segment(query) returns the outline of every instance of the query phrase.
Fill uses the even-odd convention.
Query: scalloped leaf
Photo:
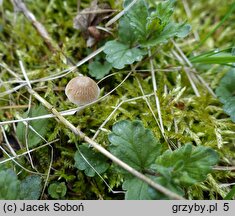
[[[111,134],[109,134],[109,141],[111,142],[110,149],[111,153],[113,154],[123,161],[128,164],[135,169],[142,171],[149,168],[150,166],[160,154],[160,144],[158,140],[154,136],[151,130],[144,128],[144,127],[141,121],[136,120],[132,122],[127,120],[122,120],[113,125]]]
[[[218,87],[216,89],[216,94],[221,102],[225,104],[231,97],[235,97],[235,69],[231,69],[230,71],[226,73],[226,74],[221,80]]]
[[[167,180],[173,179],[175,183],[180,184],[192,185],[192,184],[203,181],[206,179],[208,173],[212,172],[212,168],[218,161],[219,157],[217,153],[212,149],[208,147],[202,146],[193,147],[193,144],[187,144],[174,151],[169,150],[165,151],[162,155],[158,157],[155,164],[151,166],[151,168],[162,174]]]
[[[20,188],[20,199],[25,200],[35,200],[39,199],[42,188],[41,182],[41,178],[40,176],[32,175],[34,176],[29,176],[24,179],[21,183]]]
[[[51,197],[55,199],[63,198],[66,194],[67,190],[67,188],[64,182],[57,182],[50,184],[50,185],[48,189],[48,192]]]
[[[216,90],[216,94],[221,102],[224,104],[223,108],[224,112],[230,116],[232,121],[235,122],[235,69],[231,69],[221,80]]]
[[[128,65],[133,63],[136,61],[140,61],[142,58],[146,53],[146,52],[138,48],[129,48],[129,46],[114,40],[112,41],[110,41],[105,44],[104,51],[106,55],[106,60],[111,63],[114,68],[121,69],[125,67],[125,65]]]
[[[111,64],[108,62],[104,62],[103,64],[97,61],[95,61],[89,64],[89,73],[91,76],[97,78],[95,79],[100,79],[102,78],[109,73],[112,68],[112,64]]]
[[[31,125],[34,129],[36,131],[43,137],[46,135],[47,131],[47,125],[49,124],[49,120],[47,119],[39,119],[37,120],[29,121],[29,125]],[[37,146],[38,144],[42,142],[42,138],[37,135],[34,131],[30,129],[30,126],[28,129],[28,144],[30,148],[33,147]],[[39,115],[44,115],[48,113],[46,109],[41,105],[37,107],[32,107],[32,108],[29,114],[26,111],[23,115],[23,118],[41,116]],[[18,138],[20,142],[25,144],[25,140],[26,126],[23,122],[19,122],[17,126],[16,131],[17,138]]]
[[[235,97],[231,97],[228,99],[227,100],[224,106],[223,107],[224,112],[229,115],[232,121],[235,122]]]
[[[6,170],[0,171],[0,200],[12,200],[19,199],[20,186],[20,182],[17,178],[17,176],[12,169],[8,169]]]
[[[84,145],[79,146],[79,150],[77,150],[74,156],[75,162],[75,167],[79,169],[80,170],[84,170],[85,174],[90,177],[94,177],[96,174],[95,170],[91,167],[94,167],[99,174],[101,174],[107,170],[109,166],[108,162],[106,161],[108,160],[105,156],[98,152],[96,152],[90,148],[89,148],[87,144],[82,144]]]
[[[151,187],[146,183],[139,179],[134,177],[130,178],[127,178],[124,182],[122,186],[125,191],[126,189],[125,198],[127,200],[150,200],[169,199],[167,196],[158,191]],[[159,184],[160,184],[165,187],[181,196],[185,195],[184,194],[183,190],[177,185],[175,184],[171,181],[166,181],[166,179],[162,177],[157,177],[149,176],[152,180]]]

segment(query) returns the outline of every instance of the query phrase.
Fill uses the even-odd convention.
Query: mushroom
[[[94,80],[86,76],[79,76],[70,80],[65,89],[65,93],[69,100],[70,101],[75,104],[78,105],[85,105],[90,103],[98,99],[100,93],[100,89]]]

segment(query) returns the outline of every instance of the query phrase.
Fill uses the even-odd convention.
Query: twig
[[[13,156],[17,156],[16,152],[14,150],[11,146],[8,140],[7,136],[3,127],[1,125],[1,130],[3,134],[3,136],[5,140],[6,144],[8,148],[12,154]]]
[[[31,149],[28,151],[22,153],[15,156],[11,156],[8,158],[1,161],[0,160],[0,164],[3,164],[14,159],[21,157],[28,154],[30,151],[30,153],[42,148],[43,148],[58,141],[59,141],[59,139],[55,139],[57,140],[54,140],[50,142],[48,142],[33,149]]]
[[[111,25],[123,16],[125,12],[126,13],[138,0],[134,0],[125,8],[114,17],[106,23],[105,27],[107,27]]]
[[[157,87],[155,73],[153,63],[153,61],[151,57],[151,52],[150,48],[148,48],[148,52],[150,60],[151,73],[152,79],[153,88],[154,92],[156,105],[159,119],[160,124],[160,128],[163,135],[165,132],[164,133],[164,128],[162,119],[161,110],[159,99],[157,95]]]
[[[11,158],[12,161],[17,165],[26,171],[30,173],[36,174],[39,175],[44,175],[44,174],[36,172],[34,172],[30,170],[28,170],[28,169],[24,167],[9,155],[4,148],[3,149],[1,145],[0,148],[9,158]]]
[[[29,11],[25,4],[22,0],[12,0],[13,4],[15,8],[16,9],[24,14],[27,19],[31,22],[35,29],[36,29],[43,39],[48,48],[53,52],[55,52],[59,50],[59,47],[54,43],[52,39],[49,35],[47,31],[41,23],[37,21],[36,17],[34,15],[31,11]]]

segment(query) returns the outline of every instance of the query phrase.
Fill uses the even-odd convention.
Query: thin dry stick
[[[185,70],[187,76],[194,91],[197,97],[201,96],[200,95],[200,94],[191,76],[191,73],[190,72],[186,67]]]
[[[151,106],[146,94],[145,93],[140,82],[138,78],[136,76],[136,79],[142,94],[147,105],[154,118],[154,119],[156,122],[159,128],[162,135],[166,142],[167,143],[169,144],[167,139],[164,133],[162,133],[161,127],[159,122]]]
[[[187,69],[189,68],[185,68],[185,72],[189,80],[194,92],[196,95],[197,96],[198,96],[199,98],[200,94],[191,76],[191,74],[189,70]],[[172,51],[173,55],[178,59],[178,61],[182,63],[183,65],[184,63],[184,62],[182,58],[173,50]]]
[[[123,16],[125,12],[126,13],[138,0],[134,0],[125,8],[123,9],[125,10],[123,10],[110,20],[106,23],[105,27],[107,27],[111,25]]]
[[[151,73],[152,79],[153,88],[154,92],[156,105],[159,119],[160,124],[160,128],[162,132],[162,134],[166,133],[164,132],[164,128],[162,119],[161,110],[159,99],[157,95],[157,87],[155,73],[153,63],[153,61],[151,57],[152,56],[150,48],[148,48],[148,52],[150,60]]]
[[[29,80],[22,61],[19,61],[20,67],[28,86],[30,87],[28,88],[32,88],[32,87]],[[29,151],[28,136],[28,130],[29,126],[28,122],[24,122],[26,123],[25,132],[25,143],[27,151]],[[37,171],[36,167],[34,165],[33,160],[30,153],[28,155],[32,168]],[[31,107],[32,96],[30,95],[29,99],[28,108],[28,114],[29,114]]]
[[[13,157],[10,156],[4,148],[3,149],[1,145],[0,148],[4,153],[5,154],[10,158],[11,158],[11,159],[14,163],[26,171],[33,174],[42,175],[43,177],[44,174],[36,172],[34,172],[30,170],[28,170],[28,169],[24,167],[14,159],[12,159]]]
[[[1,125],[1,130],[3,134],[3,136],[5,140],[6,144],[8,148],[12,154],[13,156],[17,156],[16,152],[14,150],[11,146],[8,140],[7,136],[3,127]]]
[[[50,174],[51,169],[53,161],[53,157],[54,153],[53,148],[50,144],[49,146],[51,149],[51,158],[47,174],[43,189],[41,193],[41,200],[42,198],[44,193],[47,186],[48,181]]]
[[[95,167],[92,166],[92,165],[86,158],[82,153],[78,147],[78,151],[82,157],[86,162],[95,172],[102,180],[109,189],[111,192],[115,194],[116,193],[125,193],[125,191],[114,191],[107,182],[100,174],[95,168]]]
[[[182,0],[185,11],[188,18],[191,18],[192,15],[188,4],[187,0]],[[196,41],[199,41],[200,40],[198,32],[195,30],[194,29],[193,33]]]
[[[136,97],[129,99],[121,101],[114,109],[105,120],[99,127],[96,132],[92,138],[92,140],[95,140],[101,130],[107,123],[118,109],[122,106],[122,104],[134,101],[145,98],[145,97],[149,97],[155,94],[153,94],[152,92],[152,94],[141,96]]]
[[[102,100],[113,92],[123,84],[128,78],[131,75],[132,71],[127,74],[127,75],[116,87],[106,94],[97,100],[86,105],[76,108],[68,110],[62,111],[61,110],[60,115],[64,116],[71,115],[72,115],[81,110],[85,108]],[[56,116],[52,114],[45,114],[47,115],[43,115],[35,117],[23,118],[25,119],[12,120],[1,122],[0,121],[0,125],[3,125],[13,123],[28,121],[36,120],[38,119],[53,118]]]
[[[90,138],[86,136],[86,135],[67,120],[49,103],[36,92],[32,89],[27,86],[28,87],[26,87],[29,93],[31,94],[38,100],[54,114],[61,123],[62,123],[68,128],[76,135],[77,135],[86,142],[88,143],[104,155],[120,166],[124,169],[131,173],[133,175],[150,185],[152,187],[166,195],[173,199],[184,199],[184,198],[166,188],[159,184],[158,184],[147,177],[143,174],[134,169],[113,155],[108,151]]]
[[[33,149],[31,149],[28,151],[22,153],[15,156],[11,156],[8,158],[1,161],[0,160],[0,164],[3,164],[14,159],[21,157],[28,154],[29,152],[33,152],[37,150],[45,147],[58,141],[59,141],[59,139],[55,139],[57,140],[54,140],[50,142],[48,142]]]
[[[213,97],[217,97],[216,96],[213,91],[203,78],[199,75],[195,69],[193,69],[193,72],[195,73],[197,80],[198,78],[200,82],[201,80],[201,82],[207,89],[211,94]],[[178,51],[182,57],[191,69],[192,68],[193,68],[193,65],[192,64],[180,48],[174,41],[173,39],[171,40]],[[189,70],[188,72],[190,73],[190,77],[191,76],[191,72]]]
[[[37,20],[33,13],[30,11],[28,9],[22,0],[12,0],[13,4],[15,8],[16,9],[24,14],[27,19],[31,22],[35,29],[36,29],[43,39],[48,48],[53,52],[58,51],[59,49],[59,47],[54,43],[52,39],[49,35],[47,31],[41,23],[37,21]]]

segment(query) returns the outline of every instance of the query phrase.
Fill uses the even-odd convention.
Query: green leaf
[[[136,120],[132,122],[127,120],[123,120],[118,122],[113,126],[111,135],[109,133],[109,141],[111,142],[110,149],[111,152],[120,159],[135,169],[142,171],[150,167],[151,164],[155,161],[156,157],[160,155],[160,144],[158,140],[154,137],[153,133],[149,129],[145,129],[142,122]]]
[[[147,32],[146,25],[147,19],[149,14],[147,5],[145,1],[144,0],[140,0],[124,15],[129,18],[125,21],[128,21],[131,28],[132,33],[135,37],[136,39],[141,40],[145,40],[148,33]]]
[[[169,40],[168,39],[175,37],[175,36],[183,38],[183,37],[187,36],[191,29],[191,26],[185,23],[172,23],[172,22],[170,23],[164,27],[163,31],[157,35],[151,36],[153,37],[149,38],[150,39],[142,43],[142,46],[153,46],[157,45],[161,43],[165,43]]]
[[[0,200],[10,200],[19,199],[20,186],[20,182],[17,178],[17,175],[15,174],[13,170],[9,169],[1,171],[0,172]]]
[[[125,198],[127,200],[151,200],[168,199],[170,198],[155,189],[151,187],[146,183],[139,179],[135,177],[133,177],[125,180],[122,187],[125,191],[126,189]],[[173,192],[177,193],[178,195],[183,196],[184,194],[183,190],[178,186],[174,184],[170,181],[165,181],[167,180],[162,177],[150,177],[152,180],[159,184],[160,184],[166,188],[167,188]]]
[[[95,61],[89,64],[89,73],[91,76],[97,78],[95,79],[100,79],[102,78],[109,73],[112,68],[112,65],[108,62],[104,62],[104,64],[99,63],[101,62]]]
[[[180,184],[192,185],[197,182],[200,182],[206,179],[207,174],[211,172],[213,166],[217,163],[219,158],[217,153],[212,149],[208,147],[201,146],[193,147],[192,144],[187,144],[182,147],[174,151],[168,150],[158,157],[155,164],[151,167],[163,175],[165,177],[169,179],[168,177],[170,174],[170,179],[173,179],[175,183]]]
[[[159,184],[173,192],[181,196],[184,196],[184,192],[182,188],[178,187],[180,186],[176,184],[171,180],[167,180],[163,177],[157,177],[155,180],[155,182]],[[158,191],[153,188],[149,186],[148,188],[148,192],[151,197],[151,199],[158,200],[165,200],[169,199],[169,197],[159,191]]]
[[[224,200],[230,200],[234,199],[235,195],[235,185],[234,185],[227,195],[224,197]]]
[[[47,119],[39,119],[37,120],[29,121],[29,125],[31,125],[34,129],[36,131],[43,137],[45,136],[47,131],[47,127],[49,120]],[[39,144],[42,140],[42,138],[38,136],[35,132],[28,127],[28,144],[30,148],[33,147],[34,147]],[[37,107],[32,107],[32,108],[29,114],[27,116],[27,111],[25,114],[24,112],[23,118],[41,116],[39,115],[44,115],[48,113],[46,109],[41,105]],[[20,122],[17,126],[16,131],[17,138],[18,138],[20,142],[25,144],[25,140],[26,126],[24,123]]]
[[[137,178],[133,177],[134,178],[130,178],[124,181],[122,188],[125,190],[126,190],[125,197],[126,200],[152,200],[151,193],[148,192],[149,188],[148,184]]]
[[[231,69],[221,80],[219,84],[219,85],[216,90],[216,94],[221,102],[225,104],[226,102],[231,100],[232,96],[234,99],[235,95],[235,69]]]
[[[229,115],[232,121],[235,122],[235,97],[230,97],[226,102],[223,107],[224,112]]]
[[[169,23],[170,18],[172,15],[174,11],[174,8],[175,0],[169,0],[167,1],[161,2],[157,4],[156,11],[154,12],[154,16],[156,16],[160,19],[163,26],[164,26],[168,23]]]
[[[35,176],[29,176],[24,179],[21,183],[20,188],[20,199],[23,200],[35,200],[39,199],[42,188],[41,182],[41,178],[39,176]]]
[[[174,11],[174,6],[175,0],[170,0],[162,2],[156,5],[156,9],[149,12],[146,2],[141,0],[136,3],[127,13],[121,20],[119,31],[119,36],[122,42],[129,41],[133,42],[134,41],[138,41],[141,45],[146,46],[154,46],[158,44],[167,42],[167,40],[173,37],[179,37],[183,38],[183,37],[187,36],[191,28],[189,24],[183,23],[176,23],[170,22],[170,18]],[[125,36],[125,28],[127,33]]]
[[[230,116],[232,121],[235,122],[235,82],[235,69],[231,69],[221,80],[216,90],[216,94],[221,102],[224,103],[223,109],[225,113],[229,115]]]
[[[89,148],[87,144],[82,144],[84,145],[79,146],[79,150],[77,150],[74,157],[75,161],[75,167],[79,169],[80,170],[84,170],[86,175],[90,177],[94,177],[96,174],[95,170],[91,167],[94,167],[99,174],[101,174],[107,170],[109,166],[108,161],[107,163],[107,158],[100,153],[95,152],[95,151],[90,148]]]
[[[51,184],[50,185],[48,189],[48,192],[51,197],[55,199],[63,198],[66,194],[67,190],[67,188],[64,182],[58,183],[60,182],[56,182]]]
[[[130,48],[137,40],[137,39],[135,35],[134,33],[133,35],[133,30],[131,24],[130,26],[130,21],[129,17],[125,16],[124,16],[120,19],[119,24],[118,32],[119,36],[119,41],[123,43],[124,44],[130,45]]]
[[[106,60],[111,63],[114,68],[121,69],[125,67],[125,65],[127,65],[131,64],[136,61],[140,61],[142,58],[142,57],[146,52],[141,50],[138,48],[129,48],[129,46],[116,41],[110,41],[105,44],[104,51],[106,54]]]

